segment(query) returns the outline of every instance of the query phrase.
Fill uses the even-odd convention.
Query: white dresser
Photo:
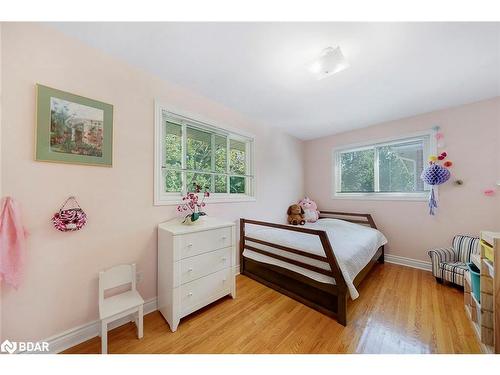
[[[201,222],[190,225],[184,225],[177,219],[160,224],[158,228],[158,309],[167,321],[172,331],[176,331],[181,318],[203,307],[228,294],[235,298],[236,250],[235,223],[204,216]]]

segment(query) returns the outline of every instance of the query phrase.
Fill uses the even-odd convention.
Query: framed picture
[[[36,161],[43,161],[104,166],[112,167],[113,106],[109,104],[37,84],[36,88],[37,94],[36,143]]]

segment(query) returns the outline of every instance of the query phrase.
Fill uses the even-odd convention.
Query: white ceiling
[[[56,28],[166,80],[184,86],[240,112],[252,119],[265,125],[278,127],[302,139],[309,139],[475,101],[500,95],[500,23],[334,23],[52,23]],[[350,64],[350,68],[328,78],[318,81],[307,71],[307,64],[317,57],[325,47],[339,45]]]

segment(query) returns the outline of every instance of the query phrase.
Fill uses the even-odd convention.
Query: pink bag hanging
[[[69,196],[63,204],[58,212],[53,215],[52,221],[56,229],[63,232],[74,231],[80,230],[87,222],[87,215],[79,205],[75,197]],[[74,204],[73,208],[65,209],[65,207],[70,201]]]

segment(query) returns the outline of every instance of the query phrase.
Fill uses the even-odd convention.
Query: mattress
[[[326,218],[313,223],[306,223],[305,227],[307,228],[325,231],[333,248],[340,269],[344,277],[352,299],[356,299],[359,294],[353,283],[356,276],[369,262],[381,246],[386,244],[387,240],[383,234],[376,229],[342,220]],[[246,229],[246,236],[304,251],[315,255],[326,256],[318,236],[309,234],[274,228],[253,225],[249,225]],[[319,273],[246,249],[242,256],[257,261],[282,267],[303,275],[319,282],[335,284],[335,280],[330,276]],[[320,260],[312,259],[247,240],[247,245],[321,268],[329,270],[329,264]]]

